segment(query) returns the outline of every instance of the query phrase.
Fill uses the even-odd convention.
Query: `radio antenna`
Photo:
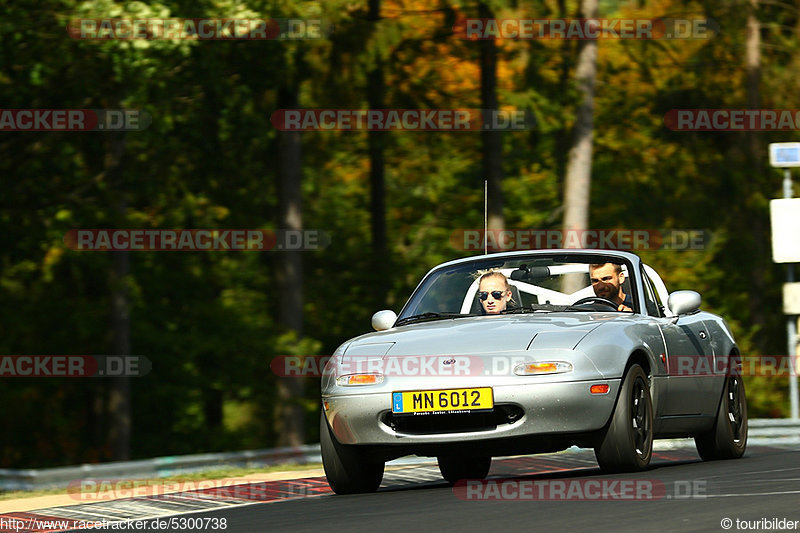
[[[488,180],[484,180],[484,251],[485,255],[488,255]]]

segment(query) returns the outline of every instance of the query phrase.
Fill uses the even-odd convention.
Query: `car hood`
[[[470,317],[453,319],[444,319],[417,323],[368,334],[352,339],[346,349],[345,356],[438,355],[451,355],[469,353],[494,353],[544,348],[572,349],[590,332],[604,323],[615,320],[621,315],[615,313],[550,313],[538,314]]]

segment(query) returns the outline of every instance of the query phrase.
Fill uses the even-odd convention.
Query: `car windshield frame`
[[[507,316],[524,312],[549,312],[561,310],[597,312],[598,310],[571,308],[571,304],[581,298],[595,295],[591,285],[582,285],[580,290],[569,294],[542,287],[524,280],[515,280],[508,274],[523,265],[533,268],[540,266],[554,266],[552,277],[557,277],[569,270],[565,265],[585,265],[588,276],[588,264],[613,263],[621,264],[626,273],[627,293],[633,304],[633,313],[640,313],[639,290],[636,266],[629,258],[623,255],[581,251],[576,250],[547,253],[536,252],[524,254],[492,254],[446,263],[431,270],[421,281],[398,315],[398,322],[423,314],[440,314],[442,318],[456,319],[465,316],[485,316],[483,312],[471,313],[465,308],[477,287],[477,272],[493,269],[499,269],[506,274],[511,285],[517,286],[517,293],[521,288],[527,294],[534,294],[526,284],[534,286],[537,300],[541,294],[552,295],[558,302],[539,303],[528,306],[517,302],[518,306],[494,316]],[[435,299],[437,307],[433,308],[425,304],[430,292],[442,290],[440,286],[444,283],[445,288],[450,281],[443,280],[441,276],[453,276],[452,283],[462,286],[452,295],[448,294],[447,299]],[[568,301],[570,296],[578,296],[572,302]]]

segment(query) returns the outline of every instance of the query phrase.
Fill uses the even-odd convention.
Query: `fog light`
[[[606,394],[609,392],[610,386],[607,384],[594,384],[596,385],[591,385],[590,390],[591,394]]]
[[[571,364],[563,361],[546,361],[542,362],[525,362],[517,364],[514,368],[514,373],[521,376],[530,375],[550,374],[570,372],[573,368]]]
[[[337,377],[336,381],[337,385],[344,386],[373,385],[382,383],[385,377],[381,374],[350,374]]]

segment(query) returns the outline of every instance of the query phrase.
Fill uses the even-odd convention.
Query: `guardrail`
[[[199,454],[160,457],[149,459],[38,469],[0,469],[0,491],[25,490],[65,487],[71,482],[82,479],[137,479],[166,477],[181,473],[190,473],[225,467],[260,467],[287,464],[321,463],[320,444],[309,444],[304,446],[234,452]]]
[[[304,446],[234,452],[171,456],[140,460],[39,469],[0,469],[0,491],[25,490],[66,487],[70,482],[83,479],[137,479],[166,477],[181,473],[199,472],[219,467],[259,467],[286,464],[304,464],[321,462],[319,443]],[[750,419],[748,438],[751,444],[800,444],[800,420],[784,419]],[[669,442],[674,446],[693,446],[693,439],[676,439]]]
[[[748,442],[767,443],[800,443],[800,419],[752,419],[748,421]]]

